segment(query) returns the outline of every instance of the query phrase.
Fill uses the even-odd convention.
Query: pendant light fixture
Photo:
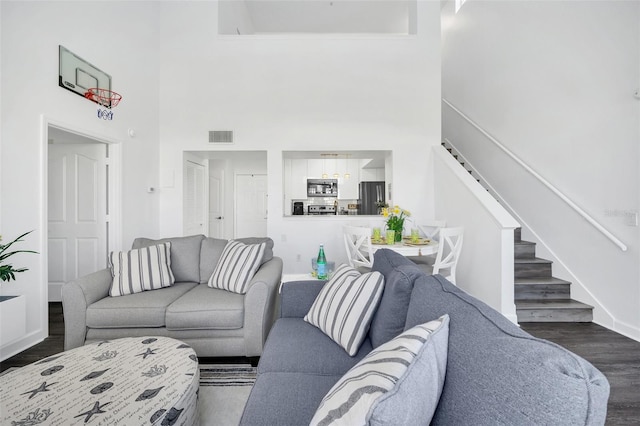
[[[346,179],[350,179],[351,176],[349,172],[349,158],[350,154],[346,154],[346,160],[345,158],[346,164],[346,171],[344,175],[345,180]]]

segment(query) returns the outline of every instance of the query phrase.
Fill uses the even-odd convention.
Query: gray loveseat
[[[65,327],[65,351],[90,342],[116,338],[155,335],[171,337],[183,341],[192,346],[200,357],[239,356],[256,357],[261,355],[263,345],[275,318],[276,296],[282,273],[282,259],[273,256],[273,241],[269,238],[245,238],[236,240],[247,244],[267,242],[261,265],[252,279],[246,295],[208,287],[207,282],[212,273],[228,240],[209,238],[200,235],[156,240],[139,238],[134,241],[132,249],[144,247],[167,241],[171,241],[171,268],[176,282],[169,287],[116,297],[109,296],[109,290],[112,280],[111,269],[104,269],[65,284],[62,288],[62,297]]]
[[[318,329],[303,320],[324,282],[310,282],[284,283],[281,298],[281,315],[272,328],[258,366],[258,376],[243,413],[241,425],[308,425],[323,397],[343,374],[374,348],[389,340],[403,330],[448,314],[450,318],[447,363],[444,384],[431,424],[456,425],[589,425],[604,424],[609,390],[608,382],[602,373],[582,358],[551,342],[532,337],[490,307],[469,295],[440,276],[428,276],[405,258],[389,250],[379,250],[375,253],[373,269],[382,273],[385,278],[384,292],[372,321],[368,336],[355,356],[351,357]],[[396,413],[413,409],[410,404],[401,400]]]

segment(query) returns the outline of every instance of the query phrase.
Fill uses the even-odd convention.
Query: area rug
[[[235,426],[239,424],[243,410],[256,377],[256,368],[246,364],[200,364],[200,381],[198,406],[201,426]]]

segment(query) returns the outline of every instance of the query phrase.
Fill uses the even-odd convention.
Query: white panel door
[[[246,175],[240,174],[236,176],[236,191],[235,226],[235,238],[250,237],[267,237],[267,176],[263,174],[254,174]]]
[[[51,300],[58,300],[61,284],[107,267],[107,145],[99,143],[85,144],[50,144],[48,150],[48,272]]]
[[[211,169],[209,177],[209,237],[224,239],[224,171],[222,170]]]
[[[185,169],[184,200],[184,235],[193,235],[202,234],[206,235],[208,207],[206,209],[206,192],[205,175],[206,171],[204,166],[187,160],[184,165]]]

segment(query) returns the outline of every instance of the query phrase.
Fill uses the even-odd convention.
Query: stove
[[[308,205],[308,215],[335,215],[336,213],[336,207],[332,205]]]

